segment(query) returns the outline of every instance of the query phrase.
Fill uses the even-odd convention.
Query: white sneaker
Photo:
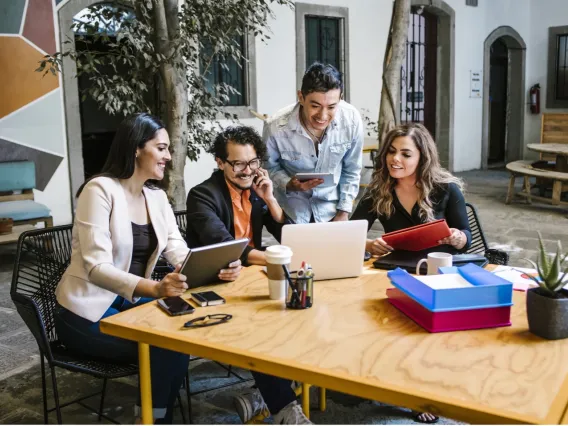
[[[302,425],[309,425],[313,424],[304,414],[301,407],[297,402],[298,401],[293,401],[282,409],[282,410],[275,415],[273,415],[274,424]]]
[[[236,410],[241,420],[245,424],[255,417],[262,414],[266,417],[270,416],[270,413],[258,389],[254,388],[251,388],[234,397],[233,402]]]

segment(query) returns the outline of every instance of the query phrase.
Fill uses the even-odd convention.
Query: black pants
[[[271,414],[275,415],[287,405],[296,400],[296,396],[291,387],[291,380],[281,378],[253,371],[251,371],[257,386]]]

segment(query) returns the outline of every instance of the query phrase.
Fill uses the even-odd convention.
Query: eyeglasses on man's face
[[[228,322],[232,318],[232,314],[212,314],[207,316],[198,317],[189,321],[184,324],[184,328],[199,328],[212,326],[223,323]]]
[[[247,167],[248,166],[249,167],[251,171],[255,171],[261,167],[261,161],[258,157],[247,162],[243,161],[236,160],[232,161],[229,160],[225,160],[225,162],[231,165],[234,172],[239,172],[244,171]]]

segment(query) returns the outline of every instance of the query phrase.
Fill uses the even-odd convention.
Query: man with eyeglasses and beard
[[[210,151],[215,157],[219,170],[215,171],[210,178],[190,190],[187,200],[187,242],[189,247],[197,247],[245,237],[250,239],[250,244],[245,250],[241,258],[242,265],[267,265],[262,246],[262,230],[264,225],[279,242],[283,224],[292,222],[285,214],[273,195],[273,186],[266,170],[261,167],[262,161],[266,154],[266,147],[259,135],[253,128],[244,126],[228,127],[217,136]],[[296,401],[296,396],[289,380],[252,371],[257,387],[244,390],[234,397],[235,406],[243,424],[267,410],[272,414],[275,424],[312,424],[305,416]]]
[[[218,134],[210,151],[215,157],[219,170],[215,171],[210,178],[190,190],[187,200],[187,244],[191,248],[242,238],[249,238],[249,245],[242,254],[241,261],[243,265],[266,265],[262,244],[262,233],[263,225],[280,242],[281,227],[286,223],[292,223],[284,213],[273,194],[273,186],[267,172],[261,166],[266,153],[266,148],[259,135],[253,128],[245,126],[232,126]]]

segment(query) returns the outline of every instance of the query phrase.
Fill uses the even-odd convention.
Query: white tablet
[[[301,182],[313,179],[323,179],[324,181],[322,185],[328,186],[332,186],[334,184],[333,179],[333,173],[298,173],[294,176]]]
[[[246,237],[242,239],[233,240],[206,246],[191,249],[182,266],[180,272],[187,277],[186,281],[190,289],[201,286],[220,282],[218,275],[220,270],[227,267],[230,263],[240,258],[249,241]]]

